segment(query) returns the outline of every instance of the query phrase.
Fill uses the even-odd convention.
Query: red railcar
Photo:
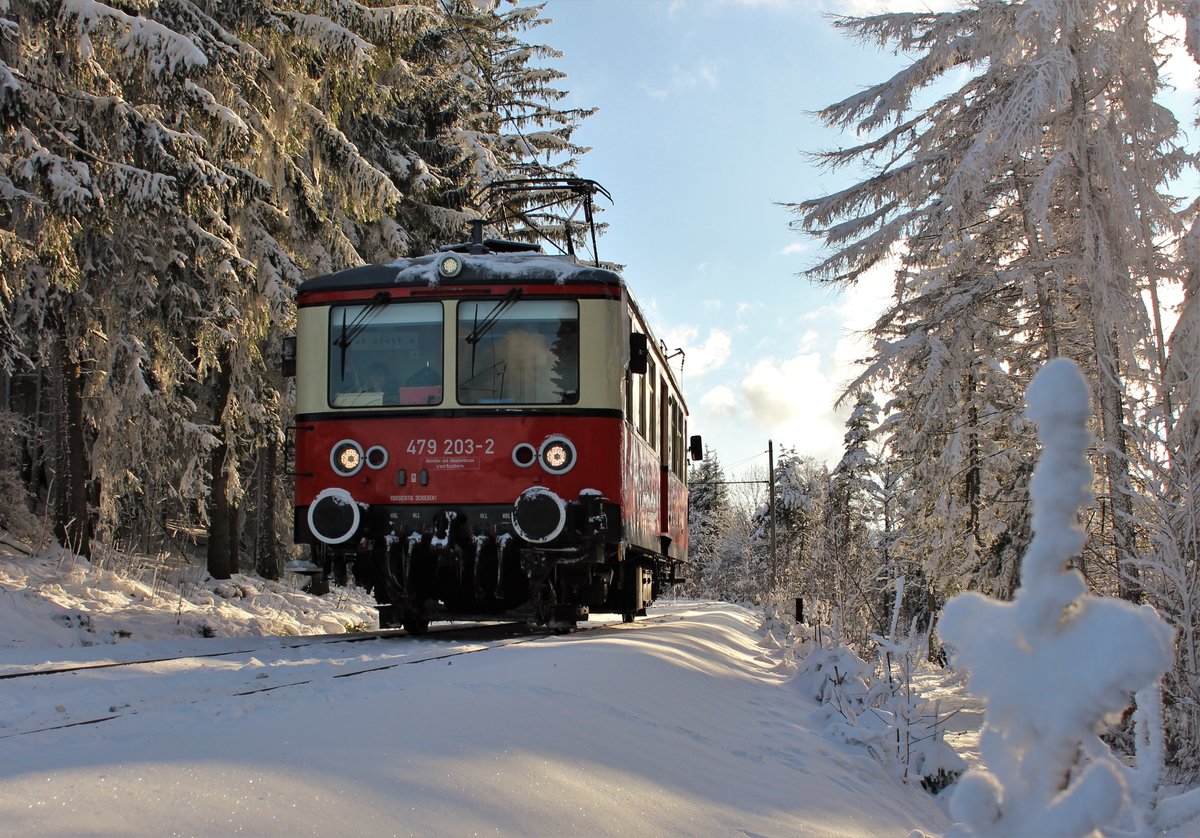
[[[685,459],[699,454],[699,438],[685,444],[687,409],[675,377],[620,274],[564,256],[548,256],[524,244],[477,239],[471,244],[418,258],[355,268],[306,281],[299,289],[296,342],[295,535],[325,566],[352,566],[355,578],[375,591],[382,626],[399,626],[418,634],[433,620],[512,615],[566,629],[595,611],[635,618],[665,587],[678,582],[687,557]]]

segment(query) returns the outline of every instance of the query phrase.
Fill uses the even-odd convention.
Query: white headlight
[[[330,457],[331,465],[334,471],[341,476],[346,477],[352,476],[360,470],[364,461],[364,455],[362,447],[355,441],[346,439],[339,442],[332,448]]]
[[[561,436],[553,436],[548,438],[543,442],[539,451],[539,458],[544,469],[553,474],[564,474],[572,469],[577,459],[576,449],[568,438]]]

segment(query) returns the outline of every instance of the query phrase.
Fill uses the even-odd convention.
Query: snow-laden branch
[[[285,12],[281,15],[290,21],[293,32],[300,38],[308,43],[320,54],[334,56],[340,60],[349,62],[354,65],[365,65],[372,60],[373,45],[353,31],[323,16]]]
[[[81,38],[111,27],[121,33],[115,42],[127,58],[144,57],[152,73],[174,72],[206,66],[209,60],[194,41],[158,22],[142,16],[133,16],[95,0],[63,0],[59,17],[66,23],[74,23]]]

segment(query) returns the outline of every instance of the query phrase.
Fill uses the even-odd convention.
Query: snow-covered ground
[[[348,642],[345,633],[311,642],[284,635],[338,632],[371,624],[370,602],[354,590],[315,599],[288,587],[246,578],[163,591],[61,556],[24,557],[0,548],[0,832],[13,835],[745,835],[908,835],[913,828],[940,834],[950,826],[941,801],[896,779],[866,753],[831,739],[819,707],[792,684],[780,651],[764,639],[758,615],[724,603],[667,602],[633,627],[611,623],[566,637],[544,635],[484,641],[394,637]],[[24,677],[6,677],[39,669],[160,658],[161,662]]]

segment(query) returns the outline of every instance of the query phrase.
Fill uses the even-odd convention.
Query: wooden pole
[[[770,535],[770,592],[772,596],[776,588],[777,578],[777,553],[776,530],[776,501],[774,473],[773,441],[769,440],[768,447],[769,469],[768,475],[769,495]]]

